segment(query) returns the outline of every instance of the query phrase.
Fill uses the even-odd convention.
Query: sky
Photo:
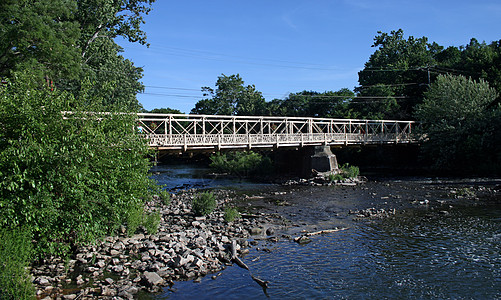
[[[145,109],[162,108],[175,108],[187,114],[203,96],[200,87],[214,87],[219,75],[240,74],[246,85],[255,85],[267,101],[286,98],[288,94],[304,91],[337,91],[343,88],[353,89],[358,83],[358,73],[375,50],[372,46],[378,31],[389,32],[403,28],[405,37],[428,37],[430,42],[436,42],[444,47],[466,45],[472,38],[489,43],[501,39],[501,0],[377,0],[257,0],[251,1],[229,0],[190,0],[178,1],[156,0],[142,27],[147,35],[149,47],[119,39],[115,40],[124,48],[123,56],[133,61],[135,65],[144,69],[142,81],[145,86],[145,92],[138,95],[138,99]]]

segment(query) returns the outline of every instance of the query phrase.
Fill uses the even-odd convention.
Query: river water
[[[240,207],[258,207],[262,211],[279,213],[291,221],[291,227],[277,234],[295,234],[302,230],[312,231],[346,226],[346,230],[324,235],[313,236],[310,243],[301,245],[287,238],[280,238],[277,243],[262,239],[243,259],[251,271],[230,265],[214,279],[208,275],[198,283],[192,281],[178,282],[153,299],[338,299],[398,298],[487,299],[501,299],[501,207],[499,199],[460,201],[451,196],[451,191],[483,191],[485,186],[499,186],[499,181],[441,181],[422,178],[378,179],[356,187],[283,187],[276,185],[261,185],[225,179],[208,179],[207,169],[183,166],[172,167],[161,166],[154,169],[156,179],[172,188],[193,185],[197,187],[227,187],[252,194],[260,193],[265,196],[244,198]],[[349,211],[374,207],[378,209],[398,209],[395,217],[373,220],[359,219]],[[266,291],[251,278],[251,274],[270,283]],[[287,205],[277,206],[272,204],[286,201]]]

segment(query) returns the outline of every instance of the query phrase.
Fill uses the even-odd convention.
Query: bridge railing
[[[391,143],[410,143],[417,142],[417,137],[413,131],[417,125],[414,121],[378,120],[343,119],[313,118],[283,117],[235,116],[202,115],[158,114],[142,113],[138,115],[138,129],[149,141],[149,146],[164,149],[187,149],[208,148],[274,147],[320,145],[378,144]]]

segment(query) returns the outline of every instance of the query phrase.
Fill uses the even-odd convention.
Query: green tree
[[[356,88],[360,101],[370,103],[376,102],[383,103],[378,109],[374,104],[371,110],[371,114],[393,119],[406,118],[411,117],[414,106],[422,101],[422,96],[428,85],[432,80],[429,68],[435,65],[435,55],[444,48],[435,43],[429,43],[427,37],[415,38],[411,36],[405,39],[403,29],[388,33],[378,32],[378,36],[375,37],[373,47],[377,48],[370,57],[363,70],[359,72],[359,81],[360,87]],[[359,112],[360,117],[370,117],[363,110]],[[388,97],[386,101],[381,96]],[[371,100],[371,96],[378,96]],[[396,99],[401,100],[396,103]]]
[[[77,78],[80,65],[80,52],[77,46],[80,34],[79,27],[73,16],[78,4],[74,1],[58,0],[50,1],[6,0],[0,2],[0,77],[11,77],[13,72],[29,68],[33,72],[37,71],[41,79],[45,76],[52,79],[64,77],[69,78]]]
[[[143,206],[143,201],[149,197],[150,190],[155,186],[148,176],[149,162],[146,156],[148,148],[145,142],[133,129],[135,115],[119,113],[104,115],[100,114],[78,113],[89,108],[76,101],[72,94],[34,85],[35,80],[18,76],[14,82],[10,83],[0,89],[0,178],[0,228],[10,228],[27,227],[32,230],[37,254],[62,254],[72,245],[90,241],[107,234],[112,234]],[[73,114],[61,114],[71,109]]]
[[[138,80],[142,77],[142,69],[134,67],[132,63],[119,55],[122,50],[112,39],[122,37],[132,42],[146,43],[146,34],[140,29],[144,15],[150,11],[153,0],[136,0],[114,1],[92,0],[57,0],[53,1],[31,0],[8,0],[0,2],[0,77],[12,77],[14,72],[28,69],[46,82],[49,86],[72,91],[76,96],[84,89],[87,94],[104,100],[103,104],[120,106],[124,110],[138,110],[140,106],[135,95],[145,88]],[[82,78],[91,82],[92,89],[82,86]]]
[[[417,107],[416,116],[422,123],[427,140],[423,147],[427,157],[433,161],[436,168],[460,171],[483,170],[499,170],[501,159],[501,149],[500,138],[498,133],[501,128],[500,108],[491,108],[491,103],[497,96],[495,89],[490,87],[488,83],[483,80],[475,81],[464,76],[440,75],[425,94],[424,102]]]
[[[266,111],[268,115],[302,117],[317,117],[344,118],[350,116],[349,108],[349,104],[355,96],[353,92],[346,88],[344,88],[337,91],[327,91],[322,93],[313,91],[304,91],[296,93],[291,93],[285,100],[275,99],[267,103]]]
[[[169,114],[181,114],[183,113],[179,110],[170,108],[156,108],[149,111],[147,111],[145,110],[144,112],[154,113]]]
[[[217,87],[215,91],[209,87],[203,87],[202,90],[204,94],[212,97],[198,101],[190,113],[199,114],[233,115],[261,115],[265,113],[265,100],[260,91],[257,91],[254,85],[249,85],[245,86],[243,80],[239,74],[227,76],[223,74],[218,77],[216,84]]]

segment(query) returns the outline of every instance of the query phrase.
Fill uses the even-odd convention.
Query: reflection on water
[[[236,266],[229,266],[215,281],[208,275],[200,283],[188,282],[176,282],[170,290],[166,289],[157,299],[271,299],[392,298],[440,298],[495,299],[501,297],[501,208],[497,206],[454,207],[446,214],[431,213],[427,210],[409,209],[407,213],[377,223],[352,222],[347,230],[321,236],[313,236],[311,244],[301,245],[285,239],[277,243],[263,243],[258,247],[269,248],[272,252],[260,251],[255,246],[243,260],[250,268],[253,275],[270,282],[266,295],[258,284],[252,280],[249,272]],[[202,178],[188,178],[189,183],[207,180]],[[186,170],[171,170],[172,174],[182,175]],[[406,182],[400,182],[404,188]]]
[[[152,177],[157,180],[160,184],[165,185],[167,190],[172,190],[196,188],[213,188],[218,187],[223,188],[234,188],[236,189],[247,188],[251,189],[258,188],[263,184],[250,183],[244,180],[222,176],[213,175],[211,168],[194,165],[182,164],[174,164],[172,165],[161,165],[155,166],[151,169]]]

